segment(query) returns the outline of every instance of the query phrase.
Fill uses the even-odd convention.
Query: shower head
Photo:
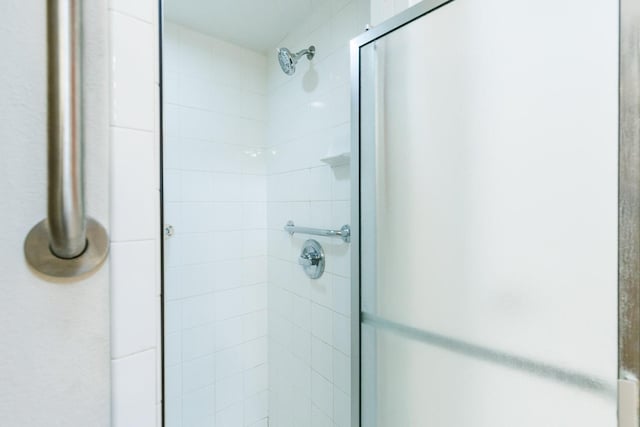
[[[314,57],[315,53],[315,46],[311,46],[307,49],[302,50],[295,54],[292,54],[290,50],[286,48],[282,48],[278,49],[278,59],[281,67],[283,71],[288,75],[293,75],[296,69],[296,65],[298,61],[302,56],[306,55],[308,60],[310,60]]]

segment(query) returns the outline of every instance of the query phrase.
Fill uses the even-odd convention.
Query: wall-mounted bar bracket
[[[55,277],[77,277],[98,268],[107,257],[109,240],[105,229],[97,221],[86,217],[84,199],[82,93],[81,22],[81,0],[47,0],[48,117],[48,217],[32,228],[25,241],[24,248],[26,259],[30,266],[41,273]]]
[[[26,238],[24,247],[26,259],[31,266],[39,272],[52,277],[67,278],[80,276],[89,273],[101,265],[108,254],[109,240],[106,230],[95,220],[88,218],[86,229],[86,246],[84,250],[79,256],[69,259],[61,258],[55,255],[50,248],[50,233],[47,219],[43,220],[33,227]]]

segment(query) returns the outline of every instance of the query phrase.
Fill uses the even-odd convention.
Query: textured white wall
[[[0,70],[0,190],[2,230],[0,244],[0,425],[12,427],[49,426],[108,426],[110,422],[108,264],[86,280],[70,283],[44,280],[26,266],[22,249],[25,236],[34,224],[44,218],[46,211],[46,67],[45,1],[4,0],[0,4],[0,51],[4,54]],[[107,7],[105,2],[85,2],[84,25],[92,31],[85,31],[86,189],[88,213],[107,227],[109,223],[108,195],[109,191],[107,108]]]

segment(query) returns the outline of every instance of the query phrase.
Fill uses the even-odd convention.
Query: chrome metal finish
[[[313,59],[316,49],[313,45],[308,48],[300,51],[294,54],[287,48],[278,48],[278,59],[281,67],[283,71],[288,75],[293,75],[296,70],[296,65],[299,60],[302,56],[306,56],[308,60]]]
[[[622,382],[620,391],[626,395],[632,394],[635,396],[621,397],[619,409],[619,427],[637,426],[640,415],[638,408],[638,393],[637,380],[640,376],[640,166],[640,3],[636,0],[620,0],[619,103],[619,197],[618,256],[619,340],[618,376],[620,380],[635,382],[635,386],[631,386],[626,382]]]
[[[85,216],[83,174],[82,72],[81,43],[81,0],[47,0],[48,79],[48,217],[32,229],[25,242],[25,254],[31,266],[42,273],[57,277],[74,277],[98,267],[106,257],[108,246],[106,232],[99,223]],[[43,239],[43,232],[48,238]]]
[[[351,60],[351,133],[352,140],[351,151],[351,174],[352,196],[351,200],[352,226],[351,234],[353,238],[351,250],[352,255],[351,268],[351,301],[352,306],[351,311],[351,427],[360,427],[362,418],[361,365],[361,280],[362,276],[361,261],[362,248],[361,243],[361,175],[369,172],[361,170],[360,147],[361,142],[360,113],[361,94],[360,89],[360,48],[405,25],[449,3],[454,0],[424,0],[392,18],[376,26],[367,28],[364,33],[351,40],[350,44]]]
[[[360,266],[359,275],[361,284],[360,309],[361,313],[378,306],[376,291],[377,285],[377,271],[375,262],[367,262],[377,257],[378,239],[377,226],[378,218],[376,182],[377,163],[376,158],[380,145],[384,138],[380,123],[384,117],[384,88],[381,77],[384,73],[384,61],[380,60],[385,56],[376,47],[376,41],[359,49],[359,87],[364,89],[359,96],[361,121],[359,132],[361,144],[358,148],[359,152],[360,181],[364,183],[359,190],[360,211],[364,213],[359,220],[360,244]],[[360,344],[361,365],[360,370],[363,380],[360,386],[362,425],[378,425],[377,417],[378,411],[372,397],[378,395],[378,355],[377,348],[378,336],[373,328],[363,329]]]
[[[295,226],[294,222],[290,220],[285,224],[284,231],[285,231],[292,235],[296,233],[313,235],[331,237],[340,237],[344,242],[349,243],[351,240],[351,229],[349,225],[343,225],[339,230],[323,229],[310,228],[306,227],[301,227]]]
[[[379,24],[370,28],[370,29],[351,40],[351,45],[355,44],[359,48],[394,31],[451,2],[455,0],[424,0]]]
[[[360,270],[361,264],[360,245],[360,128],[360,46],[351,40],[350,45],[351,101],[351,161],[350,165],[351,177],[351,222],[352,226],[351,235],[351,331],[351,377],[350,381],[351,409],[351,427],[359,427],[361,416],[361,316],[361,300],[360,289],[361,277]]]
[[[618,427],[638,427],[640,420],[638,416],[639,396],[638,380],[618,380],[618,381]]]
[[[60,258],[74,258],[84,251],[86,244],[86,229],[82,182],[82,132],[80,35],[80,0],[49,0],[48,5],[48,136],[49,140],[48,167],[49,190],[48,197],[48,216],[50,235],[50,244],[52,252]]]
[[[83,253],[75,258],[67,259],[55,256],[49,248],[50,234],[48,223],[46,219],[38,223],[29,233],[25,241],[24,249],[26,258],[29,265],[39,272],[48,276],[59,278],[68,278],[81,276],[91,272],[101,265],[108,255],[109,240],[106,230],[95,220],[87,218],[87,244]]]
[[[165,223],[164,230],[164,238],[167,239],[173,237],[175,233],[174,227],[172,225],[166,224]]]
[[[304,244],[302,252],[298,260],[299,263],[303,268],[307,276],[312,279],[318,279],[324,273],[325,265],[325,257],[323,249],[319,242],[310,238]]]

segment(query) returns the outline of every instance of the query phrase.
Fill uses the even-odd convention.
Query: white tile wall
[[[113,241],[120,242],[138,240],[153,240],[157,234],[156,207],[158,192],[154,191],[155,183],[154,178],[158,168],[154,161],[154,145],[156,141],[153,131],[134,130],[112,126],[111,131],[111,148],[112,168],[111,172],[112,192],[111,217],[112,224],[111,237]]]
[[[166,415],[168,427],[187,427],[203,425],[242,426],[264,425],[268,416],[267,319],[267,242],[266,219],[267,184],[265,154],[266,104],[266,59],[263,55],[204,35],[171,23],[165,24],[165,168],[164,173],[166,222],[175,226],[175,237],[166,241],[165,314]]]
[[[332,144],[350,145],[348,40],[362,31],[369,17],[369,4],[363,0],[336,0],[319,4],[307,21],[299,24],[281,44],[296,49],[314,43],[318,53],[311,65],[303,59],[294,78],[285,76],[272,56],[267,57],[170,23],[165,26],[165,220],[175,226],[176,234],[166,245],[165,312],[166,413],[168,426],[215,425],[265,426],[276,426],[349,425],[349,366],[350,246],[334,239],[320,239],[327,254],[326,274],[318,281],[310,281],[295,262],[305,236],[290,237],[281,230],[288,218],[309,226],[338,227],[350,221],[350,198],[349,167],[330,168],[320,161]]]
[[[154,99],[154,48],[154,26],[150,23],[133,16],[124,13],[114,8],[111,12],[111,82],[111,124],[115,126],[129,128],[153,131],[155,118]]]
[[[269,403],[270,425],[278,427],[323,426],[348,426],[350,415],[350,343],[349,328],[350,298],[350,247],[339,239],[315,238],[324,246],[326,257],[326,273],[318,280],[308,280],[296,262],[302,245],[309,236],[297,235],[290,237],[281,230],[289,218],[301,225],[325,228],[337,228],[350,222],[350,166],[332,168],[320,162],[332,145],[350,146],[350,91],[348,42],[354,36],[362,32],[369,19],[369,3],[363,0],[329,2],[318,7],[308,21],[300,24],[279,44],[294,50],[314,44],[318,52],[312,63],[302,60],[295,75],[289,78],[281,71],[275,59],[269,61],[268,86],[267,167],[268,172],[269,346]]]
[[[159,185],[159,109],[157,104],[159,85],[157,66],[158,37],[157,2],[150,0],[130,2],[111,0],[109,4],[110,32],[110,77],[111,229],[111,264],[112,426],[117,427],[161,425],[161,373],[160,338]],[[168,375],[169,381],[176,381],[175,372]]]
[[[318,52],[312,64],[302,61],[295,77],[284,76],[271,56],[267,64],[261,55],[170,25],[165,47],[167,56],[165,147],[166,153],[165,190],[167,218],[176,226],[177,234],[167,247],[166,297],[166,413],[168,426],[226,425],[265,426],[287,426],[347,426],[349,417],[349,246],[335,240],[321,239],[327,253],[327,272],[321,280],[309,281],[295,263],[304,236],[289,237],[280,230],[287,219],[317,227],[336,227],[349,221],[349,167],[331,169],[319,162],[331,144],[349,139],[349,79],[347,39],[361,32],[369,17],[374,25],[414,4],[418,0],[370,0],[354,0],[317,1],[316,11],[281,43],[295,50],[315,43]],[[113,426],[150,426],[160,424],[158,309],[158,183],[158,145],[157,2],[110,0],[111,60],[112,260],[111,264]]]
[[[111,279],[113,284],[111,296],[112,314],[112,329],[111,352],[114,359],[123,357],[156,347],[156,332],[159,321],[156,311],[156,277],[155,242],[150,240],[131,242],[113,243],[111,247]]]
[[[157,386],[156,369],[156,351],[152,349],[127,357],[116,359],[112,362],[112,426],[156,426],[156,395],[155,391]]]

